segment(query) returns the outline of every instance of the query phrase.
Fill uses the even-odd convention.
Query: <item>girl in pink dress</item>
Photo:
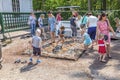
[[[98,35],[102,33],[103,34],[108,36],[108,40],[105,42],[107,42],[106,49],[107,54],[108,58],[111,58],[110,51],[110,44],[111,40],[110,35],[110,30],[112,32],[114,37],[115,37],[115,33],[113,29],[110,24],[109,20],[107,18],[105,13],[102,13],[99,20],[97,24],[96,37],[97,41],[98,39]]]

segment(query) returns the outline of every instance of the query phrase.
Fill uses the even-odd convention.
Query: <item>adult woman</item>
[[[29,17],[29,20],[28,20],[31,30],[31,36],[34,36],[35,35],[36,25],[36,18],[34,14],[35,13],[31,13]]]
[[[98,22],[97,23],[96,35],[97,41],[98,39],[98,35],[102,33],[103,34],[108,36],[107,44],[106,49],[108,58],[111,58],[110,51],[110,42],[111,40],[109,32],[111,31],[113,34],[114,37],[115,35],[115,33],[113,29],[110,24],[109,20],[107,18],[105,13],[102,13]]]
[[[52,13],[49,11],[48,14],[48,25],[50,29],[51,41],[53,44],[55,41],[55,28],[56,20]]]
[[[56,26],[56,36],[58,36],[58,30],[60,29],[61,25],[61,19],[62,21],[61,13],[59,11],[56,16],[57,25]]]
[[[73,14],[71,19],[70,20],[70,24],[72,32],[72,39],[75,40],[77,36],[77,27],[76,18],[75,14]]]
[[[38,23],[40,30],[41,28],[42,34],[44,37],[44,39],[46,39],[46,35],[44,29],[43,20],[45,15],[43,14],[41,14],[38,20]]]
[[[116,17],[114,20],[115,20],[117,29],[116,30],[117,33],[120,33],[120,19]]]

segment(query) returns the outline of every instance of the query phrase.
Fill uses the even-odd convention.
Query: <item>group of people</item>
[[[46,34],[43,23],[43,20],[45,16],[44,14],[41,14],[39,18],[38,19],[38,24],[39,28],[37,30],[36,27],[36,18],[34,14],[35,13],[31,13],[31,14],[28,21],[31,29],[32,42],[29,42],[33,49],[33,53],[30,58],[30,62],[34,61],[33,60],[32,57],[34,56],[32,55],[37,55],[38,57],[36,63],[40,63],[42,61],[38,58],[40,58],[42,48],[42,44],[41,33],[44,37],[45,40],[46,38]],[[60,22],[62,18],[59,12],[56,17],[56,19],[53,14],[49,11],[48,14],[48,26],[51,38],[51,43],[55,43],[55,41],[56,35],[59,37],[58,41],[56,42],[56,46],[61,40],[62,42],[62,46],[64,42],[64,33],[65,27],[63,26],[59,27],[59,26],[57,28],[57,32],[56,29],[57,24],[58,25],[60,25]],[[56,34],[54,33],[56,32]]]
[[[97,41],[98,47],[98,52],[100,56],[99,59],[99,61],[104,62],[106,62],[105,57],[107,56],[108,58],[112,58],[110,54],[110,46],[111,40],[110,31],[112,32],[114,37],[116,36],[114,31],[110,24],[108,17],[107,19],[107,14],[105,13],[101,13],[100,17],[96,18],[98,17],[92,15],[92,13],[88,13],[87,15],[88,17],[87,24],[86,24],[88,29],[86,33],[84,29],[84,33],[85,32],[83,36],[84,36],[84,42],[85,50],[84,50],[85,52],[90,44],[92,49],[95,44]],[[84,25],[83,23],[82,25]]]
[[[72,12],[72,16],[70,20],[70,25],[72,32],[72,39],[75,40],[76,40],[76,36],[78,35],[77,29],[77,25],[80,29],[80,33],[82,37],[82,39],[84,43],[84,48],[83,52],[86,52],[89,46],[91,46],[92,50],[94,46],[97,42],[98,46],[98,52],[100,56],[99,57],[99,61],[104,62],[106,62],[105,58],[107,54],[108,59],[109,58],[111,58],[110,51],[110,46],[111,40],[110,35],[110,31],[112,32],[114,37],[115,37],[115,33],[113,29],[110,24],[109,19],[107,17],[106,13],[100,13],[102,14],[98,16],[100,17],[93,16],[91,12],[90,12],[83,16],[83,17],[80,21],[80,15],[76,12]],[[39,58],[41,54],[42,44],[42,40],[40,36],[42,31],[44,37],[46,38],[46,35],[44,30],[43,23],[44,16],[45,15],[41,14],[39,19],[38,20],[39,29],[36,30],[36,36],[35,33],[36,25],[35,23],[36,19],[33,12],[29,18],[31,30],[32,38],[32,42],[31,42],[33,49],[33,54],[39,56],[37,60],[37,63],[42,62],[39,59]],[[57,45],[61,41],[63,46],[65,39],[64,40],[65,27],[63,26],[57,28],[57,34],[59,38],[59,40],[56,42],[55,39],[56,33],[55,35],[56,29],[56,25],[59,25],[62,18],[59,12],[56,17],[52,14],[53,13],[49,11],[48,14],[48,23],[51,39],[51,43],[55,43],[55,41]],[[30,59],[30,62],[32,62],[32,55]],[[80,22],[78,22],[79,20]],[[77,24],[79,23],[79,25]]]

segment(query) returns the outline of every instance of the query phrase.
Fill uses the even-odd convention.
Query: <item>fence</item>
[[[28,19],[29,15],[29,13],[1,13],[0,16],[1,19],[0,23],[2,27],[2,33],[14,31],[24,29],[29,28],[27,24]]]
[[[28,18],[30,14],[31,13],[9,13],[1,12],[0,15],[0,24],[2,28],[1,32],[4,34],[4,33],[14,31],[26,29],[29,29],[29,26],[27,24]],[[116,10],[113,11],[107,11],[109,15],[108,16],[110,20],[112,26],[115,28],[114,26],[115,26],[114,18],[117,17],[119,17],[120,18],[119,14],[120,16],[120,10],[116,11]],[[63,18],[63,20],[69,20],[72,14],[70,11],[65,12],[67,11],[62,11],[61,14]],[[37,18],[38,19],[40,15],[41,14],[45,14],[46,17],[47,17],[46,12],[36,12],[35,14]],[[84,15],[87,11],[79,11],[77,12],[81,15]],[[44,26],[48,24],[47,18],[45,18],[43,21],[44,25]],[[93,14],[97,14],[101,12],[99,11],[93,11]],[[53,13],[56,17],[57,12],[53,12]]]
[[[31,13],[0,13],[0,22],[2,29],[2,33],[14,31],[19,30],[28,29],[29,27],[27,23],[28,22],[28,18],[30,14]],[[38,18],[41,13],[35,13],[35,15],[37,16],[37,20]],[[43,20],[45,26],[47,24],[47,20],[46,22],[47,19],[45,19],[46,20]]]

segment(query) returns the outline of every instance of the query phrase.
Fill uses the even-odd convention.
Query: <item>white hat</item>
[[[41,34],[41,30],[39,29],[37,29],[36,32],[37,33]]]

